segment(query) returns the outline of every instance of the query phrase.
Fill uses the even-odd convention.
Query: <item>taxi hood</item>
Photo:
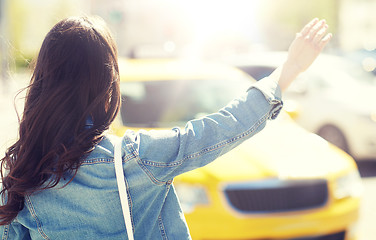
[[[277,120],[269,121],[265,129],[242,144],[205,167],[197,170],[203,172],[211,177],[221,180],[229,181],[258,179],[267,178],[322,178],[334,177],[356,167],[354,162],[351,157],[320,137],[301,128],[288,117],[284,112]]]

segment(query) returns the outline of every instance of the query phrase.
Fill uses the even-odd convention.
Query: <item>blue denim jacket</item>
[[[282,106],[280,95],[280,89],[273,79],[267,78],[258,82],[253,86],[242,96],[234,100],[218,112],[199,119],[193,120],[187,123],[184,129],[175,128],[171,130],[128,132],[122,137],[122,154],[127,188],[130,197],[131,215],[135,239],[190,239],[189,231],[172,183],[174,177],[185,172],[204,166],[238,145],[262,129],[265,125],[267,119],[274,119],[278,114]],[[126,239],[126,231],[121,209],[114,168],[113,151],[114,139],[107,135],[83,161],[76,176],[71,183],[63,187],[70,178],[62,179],[57,187],[26,196],[24,208],[10,225],[0,226],[2,238],[14,240],[21,239]]]

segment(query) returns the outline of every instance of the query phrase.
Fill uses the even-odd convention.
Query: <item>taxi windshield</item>
[[[122,99],[121,116],[123,125],[135,127],[155,128],[156,127],[162,128],[166,127],[181,126],[188,121],[211,113],[216,112],[234,98],[248,89],[252,82],[248,79],[240,79],[236,80],[172,80],[122,82],[121,87]]]

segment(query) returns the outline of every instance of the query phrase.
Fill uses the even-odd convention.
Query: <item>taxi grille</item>
[[[285,181],[277,180],[272,180],[255,182],[231,184],[226,186],[224,190],[227,200],[232,207],[238,211],[245,213],[262,213],[275,212],[296,211],[306,209],[316,208],[322,206],[327,202],[328,196],[328,189],[326,180],[320,179],[316,179],[314,180]]]
[[[289,240],[345,240],[346,233],[343,230],[342,232],[326,235],[322,236],[308,237],[303,237],[291,239]]]

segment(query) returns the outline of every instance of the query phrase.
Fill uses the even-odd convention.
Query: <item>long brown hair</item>
[[[9,224],[23,208],[25,195],[38,191],[54,187],[59,183],[60,179],[68,173],[72,180],[76,174],[81,160],[102,138],[104,133],[117,115],[120,103],[119,76],[116,46],[110,32],[101,19],[90,17],[73,17],[62,20],[53,27],[45,38],[39,53],[27,92],[24,110],[19,128],[19,140],[7,150],[5,156],[1,161],[1,166],[6,172],[1,171],[2,182],[3,186],[1,192],[3,204],[0,208],[0,225]],[[88,120],[92,121],[92,127],[85,126]]]

